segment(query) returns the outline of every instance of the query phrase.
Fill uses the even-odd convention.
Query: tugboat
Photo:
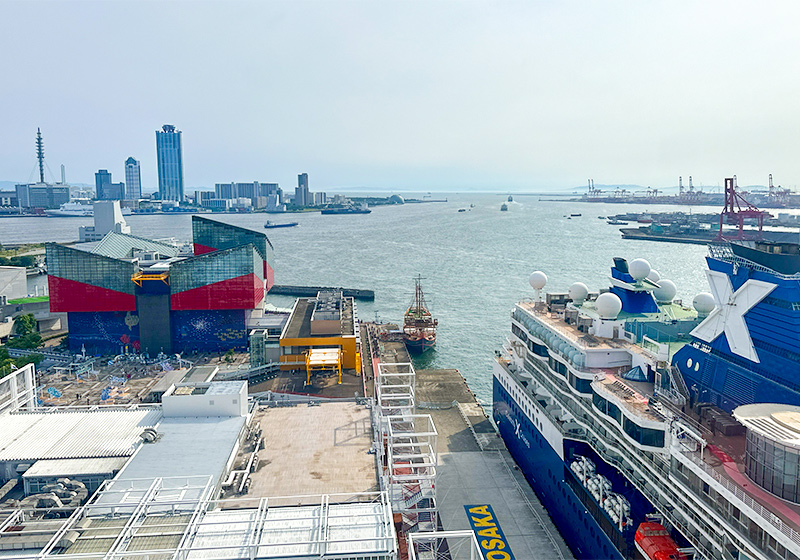
[[[418,276],[415,280],[415,302],[405,311],[403,329],[403,339],[410,354],[418,355],[435,346],[438,321],[433,318],[425,302],[421,284],[422,277]]]

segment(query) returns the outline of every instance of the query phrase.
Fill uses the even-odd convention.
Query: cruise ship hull
[[[496,370],[493,383],[493,417],[503,439],[516,462],[547,509],[566,542],[578,559],[586,560],[638,558],[633,539],[636,526],[655,510],[647,499],[612,467],[604,463],[586,443],[563,438],[558,428],[552,424],[539,409],[532,420],[523,409],[537,406],[528,399],[522,404],[498,381],[502,371]],[[570,470],[569,463],[579,455],[589,456],[602,474],[612,481],[614,491],[623,494],[631,503],[634,523],[620,532],[601,507]]]

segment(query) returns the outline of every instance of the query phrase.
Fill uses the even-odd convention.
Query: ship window
[[[607,414],[607,401],[602,397],[594,392],[592,400],[595,407],[602,413]]]
[[[618,407],[614,404],[610,402],[607,405],[607,414],[616,420],[616,422],[621,424],[621,413]]]

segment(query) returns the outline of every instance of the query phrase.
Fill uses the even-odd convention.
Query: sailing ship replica
[[[432,316],[426,305],[421,285],[422,276],[418,276],[415,280],[415,302],[405,311],[403,329],[403,338],[409,353],[418,355],[435,346],[436,340],[436,330],[438,323]]]

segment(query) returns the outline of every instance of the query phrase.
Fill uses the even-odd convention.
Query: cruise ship
[[[577,559],[800,559],[800,271],[797,233],[789,240],[720,242],[709,246],[707,277],[712,291],[698,294],[689,307],[676,299],[676,284],[659,276],[646,260],[615,258],[607,287],[594,294],[583,283],[575,282],[566,293],[541,294],[548,278],[539,270],[529,279],[536,296],[515,305],[511,317],[511,332],[493,367],[493,417],[513,456],[544,503]]]

